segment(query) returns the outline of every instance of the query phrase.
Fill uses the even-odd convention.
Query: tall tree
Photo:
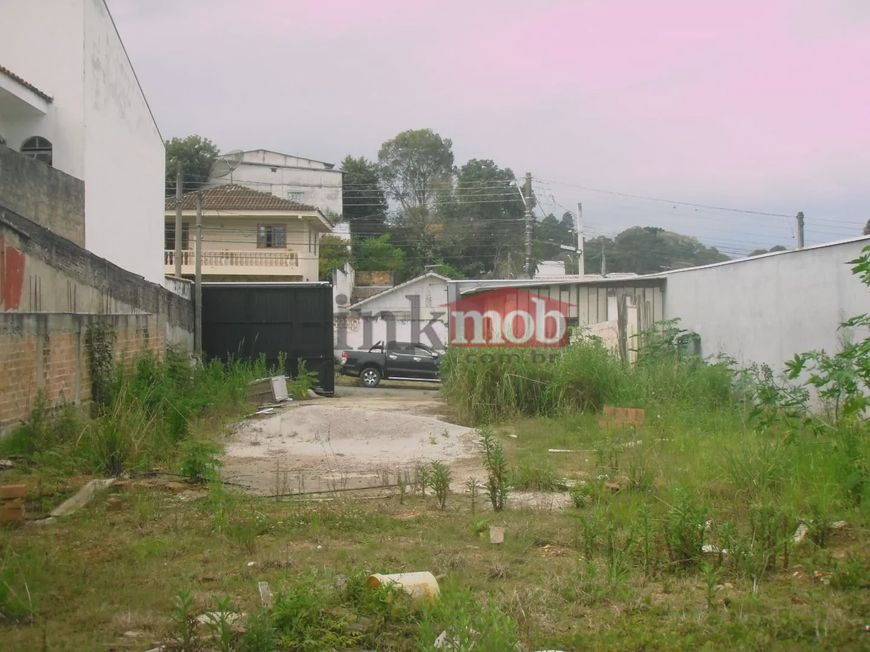
[[[379,151],[378,160],[381,178],[391,197],[400,204],[403,210],[432,206],[438,188],[448,184],[452,173],[454,159],[451,140],[442,137],[430,129],[407,130],[383,143]]]
[[[343,218],[349,222],[352,238],[356,240],[366,237],[376,237],[385,233],[386,228],[385,223],[388,206],[378,173],[377,164],[362,157],[347,156],[341,163],[343,173]]]
[[[181,166],[183,174],[183,188],[185,192],[193,190],[203,185],[208,178],[213,160],[217,157],[219,151],[215,144],[207,138],[196,135],[191,135],[184,138],[175,137],[165,142],[166,158],[166,190],[167,196],[175,194],[175,189],[177,169]]]
[[[471,277],[493,273],[498,268],[501,274],[510,275],[515,263],[522,260],[524,229],[523,220],[524,206],[518,190],[514,184],[514,173],[508,168],[501,168],[494,161],[486,159],[472,159],[458,169],[452,194],[443,193],[451,199],[442,201],[441,214],[445,229],[445,240],[449,245],[444,254],[445,259],[455,267]]]

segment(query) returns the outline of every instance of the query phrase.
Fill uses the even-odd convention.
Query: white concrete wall
[[[816,349],[834,352],[839,349],[841,332],[837,330],[840,322],[856,314],[870,312],[870,291],[851,272],[849,261],[855,259],[870,241],[868,237],[849,242],[765,255],[750,259],[667,273],[664,310],[666,319],[680,318],[680,327],[700,333],[702,342],[702,353],[706,356],[724,353],[735,358],[742,364],[765,363],[778,372],[795,353]]]
[[[31,136],[42,136],[53,143],[53,167],[84,181],[84,105],[83,66],[84,0],[1,0],[0,5],[0,63],[53,98],[45,115],[0,115],[0,135],[4,136],[9,147],[19,152],[22,142]]]
[[[86,248],[151,281],[161,283],[163,279],[163,255],[165,160],[164,145],[114,25],[103,0],[85,0],[84,80],[85,140],[85,182]]]
[[[342,214],[342,172],[331,168],[329,164],[309,159],[262,150],[253,150],[244,153],[244,158],[241,164],[229,175],[208,180],[212,186],[231,182],[263,192],[267,192],[279,197],[296,201],[318,208],[328,217]]]
[[[89,250],[153,282],[163,282],[162,250],[163,245],[164,145],[103,0],[1,0],[0,5],[0,63],[54,98],[45,115],[0,116],[0,131],[12,149],[18,150],[25,138],[39,134],[53,143],[53,166],[85,182],[85,246]]]

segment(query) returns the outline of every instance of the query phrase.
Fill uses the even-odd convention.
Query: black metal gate
[[[333,311],[332,289],[330,283],[203,283],[202,328],[203,351],[206,356],[227,359],[255,359],[262,355],[270,365],[277,365],[282,354],[286,355],[285,374],[296,376],[299,361],[304,361],[307,370],[317,372],[319,380],[318,392],[330,395],[334,394]]]

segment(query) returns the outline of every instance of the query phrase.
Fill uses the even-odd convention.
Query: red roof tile
[[[202,210],[210,210],[263,211],[268,210],[291,211],[317,211],[315,207],[287,200],[268,193],[258,191],[236,184],[227,184],[207,187],[199,191],[202,195]],[[196,206],[195,198],[196,192],[183,194],[181,204],[182,210],[193,210]],[[177,201],[175,197],[168,197],[165,202],[165,211],[175,210]]]
[[[13,72],[0,64],[0,72],[18,83],[42,98],[48,102],[52,102],[53,98],[49,95]]]

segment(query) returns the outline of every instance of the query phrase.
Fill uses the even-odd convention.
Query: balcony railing
[[[265,268],[295,268],[299,266],[298,252],[284,250],[280,251],[254,250],[239,251],[228,250],[202,251],[202,268]],[[191,268],[195,266],[195,250],[182,250],[181,255],[181,262],[182,268]],[[164,250],[164,266],[174,268],[175,262],[175,250]]]

